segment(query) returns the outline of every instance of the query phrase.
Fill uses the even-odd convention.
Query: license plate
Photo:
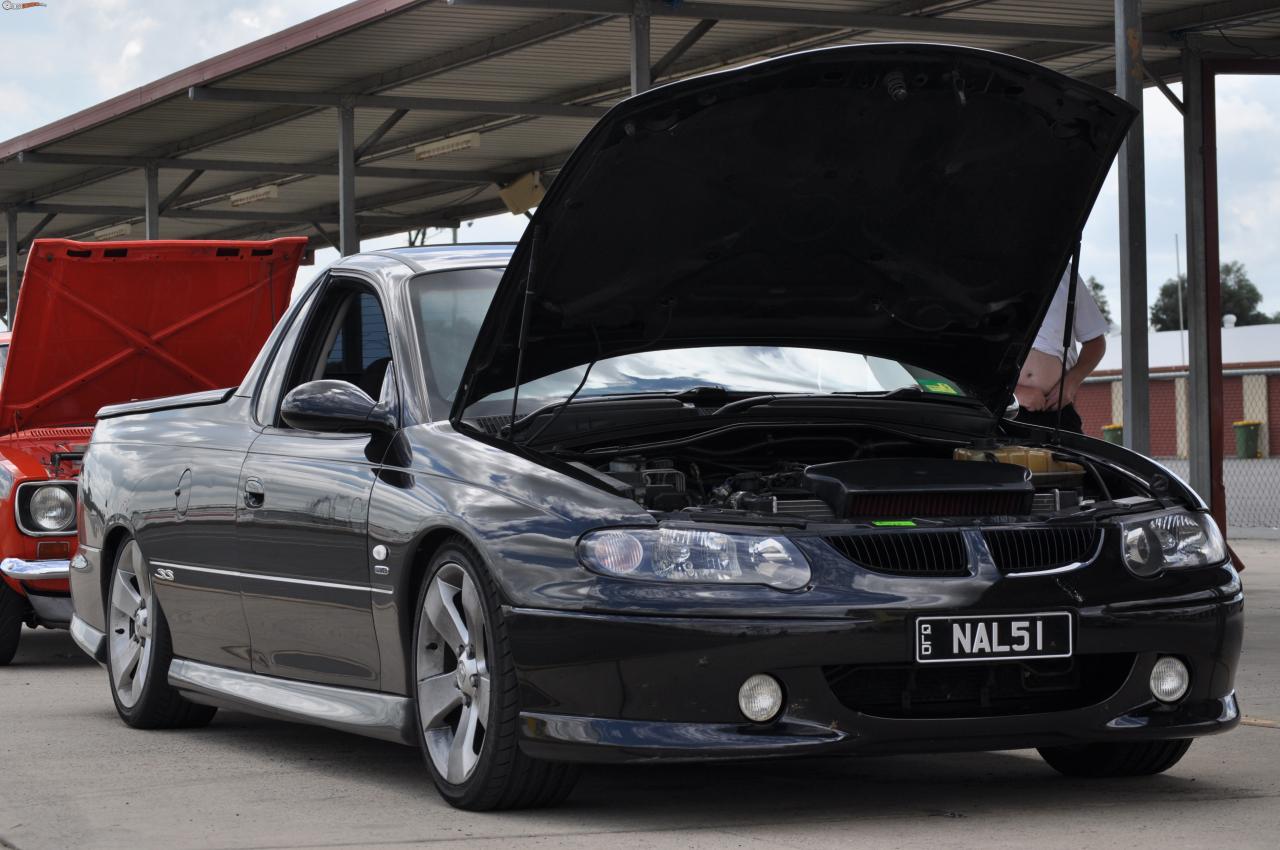
[[[1073,649],[1073,627],[1071,614],[1066,611],[1034,614],[920,617],[916,621],[916,661],[920,663],[940,663],[985,660],[1070,657]]]

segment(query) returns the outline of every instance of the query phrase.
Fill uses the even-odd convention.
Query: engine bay
[[[785,428],[762,430],[749,427],[695,435],[686,439],[623,450],[579,454],[573,466],[654,513],[687,515],[690,519],[769,518],[779,521],[891,523],[918,519],[942,521],[981,518],[1042,518],[1073,515],[1116,501],[1145,501],[1152,496],[1137,479],[1066,448],[986,440],[968,442],[906,438],[886,439],[828,430],[797,434]]]

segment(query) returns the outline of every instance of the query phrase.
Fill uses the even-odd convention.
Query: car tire
[[[1049,765],[1066,776],[1088,778],[1112,778],[1156,775],[1170,769],[1180,761],[1192,743],[1191,739],[1168,740],[1130,743],[1099,743],[1074,746],[1041,748],[1037,751]]]
[[[4,583],[0,581],[0,666],[7,666],[15,656],[21,639],[22,629],[26,616],[26,604],[24,599]]]
[[[423,757],[441,795],[454,807],[473,811],[544,807],[564,801],[579,776],[579,766],[532,759],[518,748],[519,690],[497,588],[476,550],[461,540],[446,543],[434,556],[419,592],[410,652],[415,688],[415,715]]]
[[[167,683],[167,677],[172,655],[171,639],[161,608],[153,594],[149,568],[135,540],[129,538],[118,550],[112,568],[105,601],[107,624],[107,668],[111,693],[119,716],[129,726],[141,729],[196,727],[208,724],[216,713],[216,708],[192,703]]]

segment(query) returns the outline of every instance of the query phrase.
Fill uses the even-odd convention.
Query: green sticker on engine
[[[909,520],[898,520],[896,521],[873,521],[872,524],[878,527],[916,527],[916,522]]]
[[[919,385],[928,392],[952,395],[960,395],[959,389],[953,384],[945,380],[931,379],[923,379],[918,381]]]

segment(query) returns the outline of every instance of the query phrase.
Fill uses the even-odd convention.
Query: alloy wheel
[[[152,629],[154,609],[151,583],[145,562],[136,543],[130,539],[119,556],[111,585],[108,620],[110,667],[112,686],[121,705],[131,709],[141,697],[151,668],[153,650]]]
[[[491,679],[488,667],[488,641],[484,605],[473,579],[459,564],[450,562],[442,565],[430,580],[416,640],[418,715],[429,756],[438,774],[451,784],[461,784],[469,778],[478,764],[489,722]]]

